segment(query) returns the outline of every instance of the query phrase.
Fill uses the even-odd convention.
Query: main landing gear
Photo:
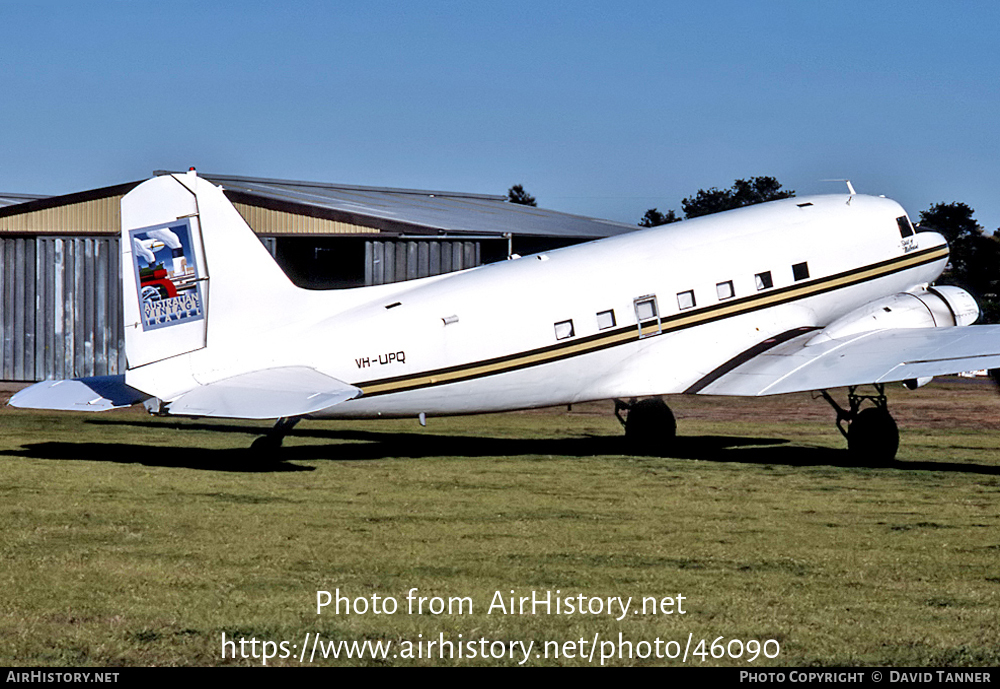
[[[851,386],[848,391],[848,409],[844,409],[824,390],[819,392],[834,409],[837,415],[837,426],[841,433],[847,440],[850,453],[867,464],[878,466],[890,463],[894,460],[899,444],[899,434],[897,425],[889,412],[883,384],[875,384],[876,395],[862,395],[857,393],[858,386]],[[860,409],[867,400],[872,406]],[[845,421],[849,424],[845,430]]]
[[[280,448],[284,438],[301,419],[301,417],[284,417],[278,419],[274,427],[266,434],[254,440],[250,447],[251,453],[262,459],[267,459],[269,454],[277,452]]]
[[[676,436],[676,421],[671,411],[662,398],[655,397],[639,400],[633,398],[626,402],[619,399],[615,400],[615,414],[625,430],[625,438],[631,450],[639,454],[663,455],[673,446]],[[625,418],[621,416],[621,411],[628,411]]]

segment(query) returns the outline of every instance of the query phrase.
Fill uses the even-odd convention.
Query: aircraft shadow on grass
[[[44,442],[23,445],[20,449],[0,452],[0,456],[13,456],[37,459],[69,461],[95,461],[172,468],[184,468],[213,471],[256,473],[306,471],[313,471],[314,467],[302,466],[278,461],[270,462],[248,461],[248,451],[241,449],[209,449],[197,447],[167,447],[121,443],[67,442]]]
[[[295,430],[289,437],[310,438],[334,442],[308,445],[288,445],[272,457],[255,455],[245,448],[170,447],[138,444],[49,442],[24,445],[20,450],[0,451],[0,455],[26,456],[40,459],[101,461],[216,471],[255,472],[309,471],[315,467],[295,465],[293,461],[367,461],[391,458],[421,459],[443,457],[566,457],[622,456],[624,439],[619,435],[537,439],[525,438],[502,438],[352,430],[303,429]],[[846,449],[792,446],[786,439],[704,435],[700,436],[678,436],[666,458],[767,465],[863,467]],[[190,423],[174,426],[148,421],[89,420],[94,424],[239,434],[255,436],[265,433],[269,429],[252,426]],[[978,464],[957,464],[938,462],[894,462],[888,467],[901,470],[917,470],[1000,475],[1000,467]],[[651,457],[635,455],[640,461]]]

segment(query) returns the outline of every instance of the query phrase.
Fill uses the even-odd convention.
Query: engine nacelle
[[[891,328],[917,328],[970,325],[979,317],[980,311],[976,300],[963,289],[952,286],[938,286],[911,292],[904,292],[871,302],[849,313],[830,324],[808,342],[809,346],[866,332]]]

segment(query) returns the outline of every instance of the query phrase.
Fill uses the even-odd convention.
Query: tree
[[[513,203],[535,207],[537,206],[536,199],[531,195],[526,192],[522,185],[517,184],[508,189],[508,201]]]
[[[939,203],[920,213],[920,229],[939,231],[948,241],[950,252],[949,266],[937,282],[962,287],[974,295],[980,303],[982,313],[981,322],[1000,323],[1000,242],[996,236],[986,236],[982,228],[974,218],[974,210],[964,203],[954,202],[949,204]]]
[[[666,214],[659,212],[656,208],[648,209],[638,225],[642,227],[654,227],[679,221],[682,219],[677,217],[674,210],[668,210]]]
[[[974,210],[964,203],[958,202],[953,202],[949,204],[941,203],[934,204],[926,211],[920,212],[920,224],[941,233],[948,240],[949,244],[960,239],[982,235],[983,229],[973,217]]]
[[[748,180],[736,179],[731,189],[721,190],[714,187],[707,190],[700,190],[692,197],[683,198],[681,205],[687,218],[691,218],[732,209],[795,196],[795,190],[781,190],[782,185],[773,177],[759,176]]]
[[[740,179],[735,180],[733,187],[733,198],[742,206],[752,205],[769,201],[795,197],[795,190],[781,190],[782,185],[775,178],[767,176],[758,176],[748,181]]]

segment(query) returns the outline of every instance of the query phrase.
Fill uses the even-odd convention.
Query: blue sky
[[[729,186],[735,178],[770,174],[800,194],[840,192],[845,186],[823,180],[850,177],[858,191],[897,198],[914,216],[935,202],[966,201],[989,233],[1000,227],[1000,3],[992,2],[610,2],[220,2],[0,1],[0,191],[61,194],[148,177],[154,169],[197,169],[215,173],[503,194],[510,185],[521,182],[546,208],[636,223],[648,207],[680,209],[680,200],[701,188]]]

